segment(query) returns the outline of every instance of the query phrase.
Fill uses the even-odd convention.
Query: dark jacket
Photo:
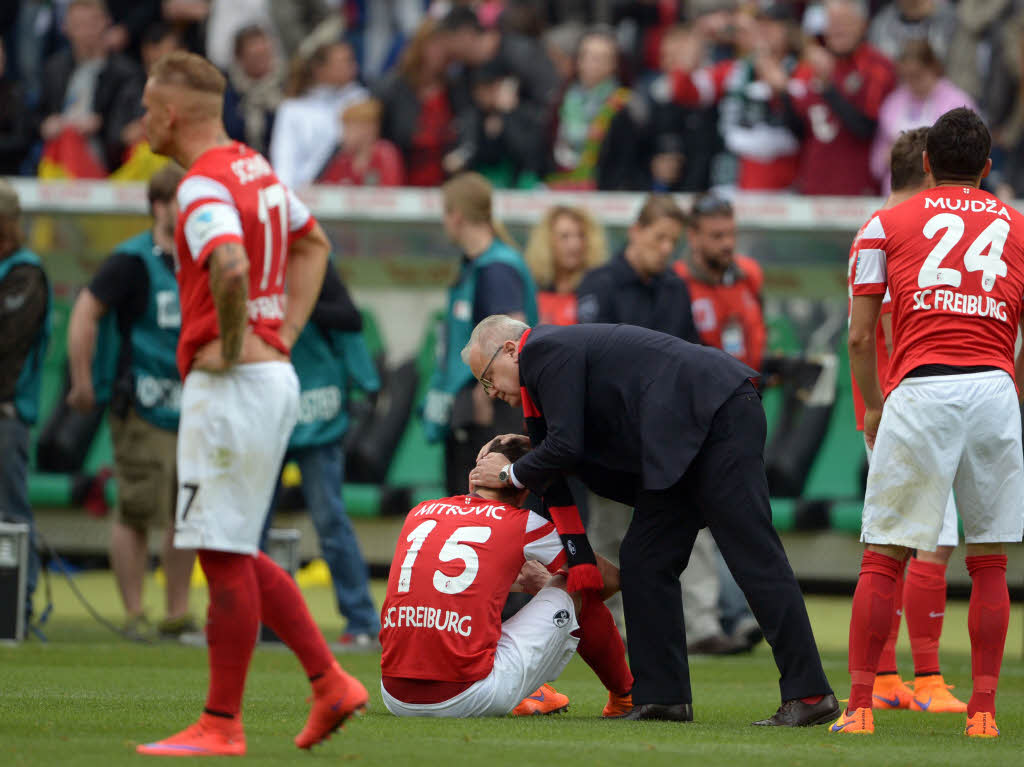
[[[519,373],[524,395],[522,404],[534,449],[514,464],[514,477],[538,495],[561,474],[575,474],[599,494],[632,505],[639,490],[661,490],[671,487],[680,479],[704,442],[717,409],[747,380],[757,373],[720,350],[691,344],[665,334],[627,325],[579,325],[575,326],[541,326],[531,330],[520,350]]]
[[[99,75],[96,86],[92,111],[99,115],[102,120],[99,137],[104,149],[104,161],[109,171],[121,165],[125,148],[121,140],[121,132],[126,125],[141,115],[141,96],[144,84],[144,77],[140,67],[123,55],[117,54],[108,57]],[[70,48],[54,53],[47,61],[44,67],[41,101],[39,107],[39,114],[41,119],[53,114],[63,112],[66,91],[76,65]]]
[[[690,293],[685,282],[670,268],[646,282],[626,260],[624,252],[620,252],[607,263],[587,273],[577,288],[578,306],[578,321],[582,323],[624,323],[662,332],[697,344],[701,341],[692,316]]]
[[[33,114],[27,109],[24,91],[20,84],[10,79],[0,79],[0,175],[19,175],[27,154],[35,139],[37,126]]]

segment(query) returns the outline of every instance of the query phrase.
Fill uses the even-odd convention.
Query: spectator
[[[714,185],[735,185],[744,190],[780,190],[789,188],[795,180],[799,163],[802,125],[789,100],[782,98],[797,63],[793,44],[795,32],[790,7],[779,2],[760,6],[754,19],[749,21],[750,52],[742,58],[725,60],[711,67],[689,72],[685,67],[688,61],[680,60],[682,67],[671,72],[669,84],[673,99],[687,106],[719,104],[719,126],[726,149],[738,160],[738,167],[732,179],[719,168],[711,180]]]
[[[268,31],[268,36],[273,37],[274,48],[279,48],[276,30],[273,26],[270,17],[271,0],[210,0],[210,9],[206,23],[204,56],[220,69],[225,72],[237,56],[237,34],[246,27],[259,26]]]
[[[940,61],[945,59],[957,25],[956,10],[953,4],[947,0],[893,0],[874,15],[869,28],[868,37],[869,42],[891,60],[896,60],[910,41],[926,41]]]
[[[342,144],[317,180],[322,183],[362,186],[402,186],[404,177],[401,155],[392,143],[380,138],[381,104],[376,99],[371,99],[353,104],[345,109],[340,118],[343,124],[342,135]]]
[[[1008,131],[1019,132],[1024,99],[1020,99],[1020,84],[1024,79],[1020,41],[1024,38],[1024,11],[1015,0],[963,0],[957,4],[956,26],[945,63],[950,80],[971,96],[983,114],[997,145],[1007,147]]]
[[[277,0],[268,0],[269,12],[273,28],[283,49],[284,60],[290,60],[299,52],[302,45],[312,37],[319,39],[319,35],[331,35],[335,38],[340,37],[344,30],[344,22],[338,12],[339,5],[347,5],[336,0],[291,0],[284,2]]]
[[[110,53],[126,53],[134,58],[147,31],[152,25],[158,23],[161,16],[160,0],[105,0],[107,9],[113,22],[105,32],[104,39],[106,50]]]
[[[826,22],[823,44],[808,43],[803,62],[796,68],[788,92],[805,125],[805,137],[796,187],[804,194],[835,195],[877,194],[879,186],[870,171],[869,158],[881,103],[895,85],[892,64],[878,51],[863,39],[867,18],[863,0],[825,0]]]
[[[262,25],[244,26],[236,35],[234,45],[234,57],[227,70],[228,80],[224,103],[224,123],[229,136],[250,146],[262,154],[267,154],[276,111],[283,97],[284,68],[270,36]]]
[[[181,323],[174,241],[178,210],[175,195],[185,171],[175,164],[168,164],[149,181],[148,193],[153,222],[152,228],[118,245],[74,303],[68,327],[68,346],[71,386],[67,399],[69,406],[86,413],[93,412],[98,398],[93,382],[94,359],[112,356],[115,351],[97,343],[102,317],[113,310],[120,336],[117,375],[110,420],[118,493],[116,517],[111,526],[110,558],[125,612],[124,634],[136,639],[149,639],[153,631],[143,606],[143,584],[149,558],[148,533],[153,527],[163,530],[161,561],[166,577],[166,617],[156,627],[160,636],[175,637],[198,629],[187,609],[195,551],[173,547],[177,492],[177,435],[182,387],[175,359]]]
[[[613,119],[629,100],[630,91],[620,86],[617,77],[617,44],[611,31],[595,30],[586,34],[581,41],[577,57],[577,80],[568,88],[558,109],[552,159],[556,172],[547,178],[547,183],[554,188],[621,188],[622,180],[607,177],[600,167],[602,155],[612,150],[610,146],[602,153],[603,145]]]
[[[484,28],[473,11],[466,7],[455,7],[442,21],[449,58],[454,64],[451,81],[453,108],[460,123],[465,124],[472,119],[474,108],[472,95],[474,70],[492,60],[516,85],[516,104],[524,123],[529,124],[531,135],[543,135],[557,102],[560,84],[554,67],[546,55],[541,44],[535,39],[504,31],[498,26]]]
[[[29,559],[27,571],[26,618],[31,618],[33,597],[39,570],[39,559],[36,547],[34,519],[28,496],[29,432],[38,415],[41,371],[49,339],[52,306],[47,276],[38,257],[23,247],[18,196],[10,184],[0,178],[0,320],[0,456],[0,515],[4,521],[27,524],[29,529]]]
[[[524,257],[538,289],[539,323],[544,324],[571,325],[577,322],[577,309],[576,290],[585,273],[605,263],[608,257],[604,230],[585,208],[557,205],[548,210],[531,232]]]
[[[364,31],[364,73],[371,83],[385,73],[390,60],[404,41],[413,35],[423,20],[424,4],[421,0],[378,0],[365,3],[366,19]]]
[[[617,178],[621,189],[662,192],[695,191],[708,188],[722,150],[715,104],[686,106],[669,99],[670,89],[667,77],[656,75],[639,82],[627,107],[615,115],[605,145],[616,148],[614,152],[607,152],[602,163],[603,178]],[[703,57],[703,43],[691,27],[677,25],[665,31],[660,40],[660,72],[691,71]],[[617,188],[605,183],[604,188]]]
[[[706,64],[710,66],[728,60],[738,58],[739,54],[736,36],[738,27],[737,18],[739,3],[735,0],[688,0],[686,5],[688,17],[692,22],[697,35],[706,42]]]
[[[0,40],[0,175],[16,175],[20,173],[27,154],[33,142],[35,129],[32,113],[25,108],[25,93],[19,81],[8,74],[6,51],[2,38]]]
[[[547,29],[543,36],[543,43],[545,52],[553,65],[560,81],[567,84],[571,82],[575,74],[575,55],[579,48],[580,42],[585,32],[585,28],[577,23],[567,23]]]
[[[517,83],[503,70],[500,60],[494,59],[473,71],[473,109],[463,113],[460,127],[461,139],[459,146],[450,154],[447,170],[454,173],[464,167],[480,173],[496,187],[507,188],[531,188],[539,184],[539,172],[544,165],[544,136],[532,122],[528,111],[518,102]]]
[[[136,115],[143,84],[142,73],[136,64],[120,53],[108,54],[103,37],[110,25],[110,19],[101,0],[70,0],[63,28],[71,47],[52,55],[45,64],[39,113],[41,117],[40,134],[47,143],[66,133],[81,138],[100,165],[108,171],[119,165],[126,148],[121,132]]]
[[[165,163],[165,159],[152,154],[146,142],[141,120],[142,109],[141,101],[135,101],[136,94],[129,90],[124,97],[130,101],[124,105],[124,110],[135,117],[121,130],[121,140],[126,149],[125,163],[112,173],[112,178],[122,180],[148,180],[152,173]],[[181,40],[176,29],[158,21],[145,30],[140,41],[141,57],[144,71],[147,75],[154,64],[163,56],[182,47]]]
[[[942,63],[927,41],[921,39],[908,42],[896,64],[901,83],[888,95],[880,108],[878,126],[871,152],[871,171],[881,181],[883,194],[889,195],[890,187],[889,158],[893,144],[903,131],[922,126],[931,126],[943,113],[960,106],[975,108],[972,98],[943,76]]]
[[[492,187],[480,174],[463,173],[446,182],[442,189],[444,205],[443,223],[446,235],[463,253],[458,277],[449,291],[448,308],[437,363],[423,407],[424,429],[429,442],[444,442],[446,479],[449,496],[464,491],[467,475],[475,464],[479,447],[497,435],[519,431],[522,420],[522,413],[502,403],[494,403],[476,381],[460,354],[477,322],[493,314],[510,314],[537,320],[536,288],[524,262],[504,230],[492,217]]]
[[[634,223],[628,230],[626,247],[607,263],[588,272],[577,287],[579,323],[624,323],[659,331],[698,344],[698,333],[693,321],[689,292],[686,285],[668,265],[686,226],[686,216],[670,195],[650,195],[643,204]],[[632,515],[631,507],[590,492],[587,501],[590,522],[587,533],[596,552],[618,563],[620,545]],[[607,602],[618,624],[623,625],[621,597],[617,596]]]
[[[354,530],[346,512],[342,494],[345,471],[342,441],[349,424],[348,409],[351,384],[368,393],[379,391],[379,377],[361,336],[362,319],[333,266],[329,264],[320,293],[310,318],[292,348],[291,358],[299,379],[300,390],[298,422],[292,432],[284,462],[294,461],[300,469],[306,506],[317,533],[322,556],[328,565],[340,614],[346,618],[346,627],[338,642],[347,649],[365,649],[376,646],[381,624],[369,590],[369,574]],[[276,502],[275,496],[264,524],[261,548],[265,548],[266,534],[270,527]]]
[[[446,37],[435,20],[427,18],[420,26],[403,52],[396,68],[384,80],[376,91],[383,107],[381,135],[398,147],[403,156],[406,173],[406,183],[411,186],[431,187],[440,185],[446,178],[442,160],[454,146],[456,138],[453,122],[453,109],[445,77],[447,58]]]
[[[176,29],[186,49],[199,54],[205,54],[205,30],[207,19],[210,13],[211,0],[162,0],[162,12],[164,20]]]
[[[314,50],[308,59],[299,58],[288,89],[289,97],[280,103],[270,143],[270,160],[281,181],[290,187],[301,187],[310,184],[323,169],[332,152],[342,139],[339,115],[348,105],[368,99],[369,93],[357,80],[357,66],[354,51],[348,43],[338,41],[321,45]]]

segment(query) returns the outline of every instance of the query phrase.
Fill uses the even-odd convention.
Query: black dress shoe
[[[615,718],[630,720],[657,720],[687,722],[693,722],[692,704],[688,703],[678,704],[645,704],[635,705],[630,712],[620,717]]]
[[[781,726],[794,727],[818,725],[828,722],[839,716],[840,706],[834,694],[827,694],[817,704],[807,704],[798,699],[789,700],[784,702],[773,716],[753,723],[758,726]]]

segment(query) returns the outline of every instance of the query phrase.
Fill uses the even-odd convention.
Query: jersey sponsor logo
[[[455,611],[420,605],[391,606],[385,614],[383,628],[419,628],[434,629],[440,632],[449,632],[456,633],[464,637],[472,636],[472,615],[461,615]]]
[[[321,421],[329,421],[335,418],[341,410],[341,389],[337,386],[327,386],[303,391],[300,396],[298,422],[305,424]]]
[[[941,311],[970,316],[995,318],[1002,321],[1008,321],[1005,301],[997,301],[993,297],[967,294],[941,289],[932,290],[928,289],[916,291],[913,295],[913,302],[912,311]]]
[[[973,199],[925,198],[925,209],[936,208],[952,211],[959,211],[979,213],[984,212],[993,213],[1010,221],[1008,209],[1004,206],[999,207],[999,201],[993,199],[983,200]]]
[[[231,163],[230,167],[232,171],[238,179],[240,184],[246,184],[263,177],[272,174],[272,169],[268,161],[261,155],[255,154],[253,155],[241,158]]]
[[[277,295],[263,296],[247,300],[247,304],[249,320],[255,322],[262,320],[283,320],[285,299],[284,295],[276,294]]]
[[[464,299],[459,299],[454,302],[452,309],[453,318],[463,321],[468,321],[472,319],[472,306],[470,302]]]
[[[457,505],[438,502],[434,502],[425,505],[415,512],[414,517],[434,515],[441,516],[457,515],[462,516],[473,515],[498,520],[504,519],[498,512],[503,512],[507,509],[505,505],[477,504],[466,507]]]

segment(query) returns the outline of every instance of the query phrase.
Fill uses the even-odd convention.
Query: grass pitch
[[[1024,746],[1024,663],[1021,659],[1021,606],[1014,605],[998,700],[998,722],[1004,735],[992,742],[964,738],[964,715],[876,712],[876,735],[859,737],[830,735],[824,727],[796,730],[763,730],[748,723],[773,712],[778,704],[777,671],[764,644],[747,657],[691,659],[696,722],[689,724],[602,721],[599,716],[607,695],[585,664],[575,658],[555,687],[571,696],[571,710],[564,716],[456,721],[393,718],[382,706],[379,693],[379,655],[346,653],[339,658],[371,691],[371,710],[310,754],[299,752],[290,741],[305,723],[307,686],[297,662],[286,650],[258,648],[249,676],[244,713],[249,754],[242,762],[280,766],[307,759],[322,763],[350,762],[395,767],[402,765],[587,765],[819,765],[1020,765]],[[136,765],[155,759],[134,754],[135,744],[168,736],[195,720],[203,704],[207,675],[205,650],[168,643],[140,645],[119,640],[87,616],[60,578],[54,578],[55,612],[47,627],[48,644],[32,640],[16,647],[0,647],[0,765]],[[850,599],[812,598],[807,601],[828,674],[840,697],[848,692],[845,651]],[[945,677],[962,697],[970,693],[970,664],[965,603],[950,603],[944,630],[942,656]],[[74,579],[101,614],[118,623],[120,612],[111,574],[88,573]],[[327,587],[304,590],[315,616],[332,639],[339,623]],[[902,673],[910,675],[911,667],[904,628],[899,655]],[[196,614],[205,610],[205,591],[193,591]],[[159,591],[150,583],[148,593],[157,614]]]

